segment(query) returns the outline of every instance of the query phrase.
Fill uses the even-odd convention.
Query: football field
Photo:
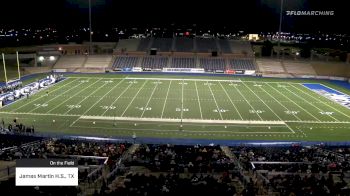
[[[143,137],[224,139],[295,140],[347,140],[350,136],[350,109],[332,101],[308,89],[301,83],[290,81],[285,82],[277,81],[266,81],[257,79],[247,80],[236,79],[188,78],[168,78],[155,76],[143,78],[142,75],[130,77],[88,77],[77,75],[70,75],[63,81],[58,83],[27,98],[22,99],[12,104],[0,109],[0,117],[9,122],[16,118],[25,125],[29,126],[34,125],[37,131],[54,133],[107,136],[129,136],[134,133]]]

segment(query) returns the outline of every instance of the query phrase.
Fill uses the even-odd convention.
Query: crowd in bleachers
[[[52,139],[48,140],[43,140],[39,142],[34,145],[21,146],[15,150],[4,150],[1,155],[1,160],[12,160],[24,158],[44,158],[60,156],[78,155],[85,156],[89,156],[108,157],[112,160],[116,160],[125,151],[128,146],[124,143],[118,144],[93,142],[76,140],[68,140],[60,139],[58,140]],[[2,137],[8,138],[14,136],[4,135],[0,135]],[[21,142],[15,144],[22,144],[25,142]]]
[[[267,186],[268,186],[281,195],[350,195],[349,186],[350,156],[350,152],[348,148],[328,148],[317,146],[304,147],[298,146],[294,146],[292,147],[278,147],[264,148],[248,147],[232,148],[233,153],[237,156],[245,170],[253,170],[265,178]]]
[[[79,169],[79,183],[92,183],[96,180],[102,177],[104,168],[109,169],[106,171],[111,172],[116,168],[118,159],[131,145],[127,143],[119,143],[101,142],[84,140],[68,139],[55,139],[24,135],[0,134],[0,142],[1,146],[0,153],[0,160],[10,162],[17,159],[30,158],[50,159],[51,158],[64,158],[75,159],[78,161]],[[15,183],[10,171],[15,172],[10,168],[4,169],[8,172],[9,180],[0,180],[0,189],[2,190],[2,194],[7,195],[10,193],[15,194],[22,194],[26,193],[36,195],[76,195],[81,191],[81,187],[19,187],[15,187]],[[4,176],[0,176],[0,178],[4,178]]]
[[[304,147],[296,146],[291,148],[271,148],[267,149],[265,148],[246,148],[236,149],[235,152],[240,159],[244,163],[255,161],[268,161],[275,162],[273,161],[286,162],[301,162],[312,163],[317,165],[317,171],[330,171],[341,168],[344,171],[350,171],[350,157],[345,156],[340,154],[336,152],[338,149],[327,150],[316,146],[312,147]],[[350,155],[349,149],[342,149],[342,152],[346,152],[346,154]],[[270,153],[266,153],[267,150]]]
[[[237,192],[233,182],[236,176],[229,173],[230,169],[234,168],[233,162],[225,154],[219,146],[202,146],[198,145],[192,146],[170,145],[150,145],[143,144],[136,149],[133,154],[128,155],[124,161],[125,167],[145,167],[150,171],[145,173],[132,172],[126,173],[124,177],[119,180],[114,187],[102,187],[100,194],[107,193],[111,195],[180,195],[205,195],[210,194],[233,195]]]
[[[153,171],[172,171],[180,173],[186,172],[195,173],[220,172],[226,171],[230,169],[233,165],[232,161],[225,155],[219,147],[204,147],[196,145],[197,146],[183,146],[161,145],[141,145],[135,152],[132,157],[129,157],[125,164],[128,165],[141,165],[146,167]]]
[[[66,187],[58,186],[15,186],[15,178],[10,178],[9,180],[5,181],[0,181],[0,185],[1,195],[40,195],[45,196],[43,195],[58,196],[76,196],[80,193],[79,189],[73,186],[64,186]]]
[[[34,136],[12,135],[10,134],[3,135],[5,134],[0,134],[0,148],[1,150],[10,148],[18,146],[20,146],[23,144],[35,141],[41,140],[43,138]]]
[[[349,195],[350,171],[350,148],[346,147],[306,146],[295,145],[284,147],[266,147],[240,146],[228,148],[217,146],[148,144],[137,144],[130,148],[130,143],[119,143],[70,139],[55,139],[18,135],[7,135],[0,135],[1,153],[1,160],[14,160],[24,158],[52,158],[72,156],[84,156],[79,159],[79,165],[85,166],[105,164],[103,159],[91,159],[86,157],[94,156],[108,158],[108,172],[113,173],[96,188],[95,195],[207,195],[215,194],[224,195],[273,195]],[[87,167],[79,171],[79,182],[93,182],[102,176],[102,170]],[[37,190],[29,190],[35,192],[39,190],[45,192],[45,187],[37,187]],[[74,189],[75,194],[82,190]],[[0,183],[1,188],[5,183]],[[134,150],[129,152],[129,148]]]
[[[235,194],[236,190],[234,186],[230,185],[231,179],[228,175],[224,175],[219,178],[216,178],[210,175],[193,175],[189,177],[185,177],[183,178],[176,174],[172,175],[162,175],[157,176],[153,175],[135,174],[128,174],[126,178],[123,183],[114,190],[107,192],[107,195],[133,196],[140,195],[166,195],[170,196],[183,195],[212,195],[231,196]]]

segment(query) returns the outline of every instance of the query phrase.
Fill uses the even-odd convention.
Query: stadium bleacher
[[[216,40],[214,39],[195,39],[196,44],[197,48],[197,52],[208,52],[217,51],[218,49],[216,44]]]
[[[224,195],[303,195],[307,194],[326,195],[348,195],[350,191],[350,153],[349,148],[340,146],[326,146],[322,145],[306,146],[295,144],[288,146],[259,146],[249,145],[228,147],[221,146],[182,145],[160,144],[143,144],[117,143],[108,141],[69,139],[60,139],[37,137],[26,134],[22,135],[0,134],[1,149],[0,160],[12,161],[23,158],[38,158],[42,159],[53,158],[75,157],[79,164],[79,186],[69,190],[75,194],[79,193],[101,195],[126,195],[135,194],[150,195],[168,194],[179,195],[214,193]],[[14,189],[14,177],[8,176],[10,180],[0,181],[0,187],[8,186],[6,190],[20,192],[25,189]],[[108,163],[102,159],[94,159],[93,157],[108,158]],[[108,175],[103,181],[103,169]],[[38,188],[43,194],[44,189]]]
[[[234,41],[214,39],[177,37],[173,38],[154,38],[138,39],[136,42],[129,39],[120,41],[120,45],[117,45],[117,51],[123,48],[128,48],[128,54],[118,56],[113,65],[114,68],[133,67],[137,66],[152,69],[162,69],[163,67],[184,68],[193,68],[200,67],[210,71],[213,70],[225,70],[230,68],[244,70],[254,70],[257,68],[252,56],[253,52],[249,42],[243,41]],[[145,56],[137,52],[148,52],[151,48],[155,48],[160,54],[154,57],[152,56]],[[129,41],[131,46],[138,42],[137,50],[134,55],[129,49],[133,47],[128,47],[128,43]],[[219,58],[211,57],[211,52],[216,51],[219,53]],[[202,54],[203,53],[208,53],[208,55]],[[201,53],[198,57],[197,53]],[[239,59],[241,58],[248,58],[246,59]],[[168,52],[173,52],[169,54]]]
[[[225,59],[221,58],[200,58],[199,60],[200,66],[206,70],[224,70],[228,67],[227,66],[225,62]]]
[[[255,60],[249,59],[230,59],[229,62],[231,67],[236,70],[255,70],[256,68],[254,61]]]
[[[280,61],[277,61],[273,59],[257,59],[256,61],[260,71],[262,72],[275,73],[285,73],[285,71]]]
[[[178,68],[193,68],[197,67],[196,64],[195,58],[187,57],[174,57],[173,56],[172,61],[171,67]]]
[[[197,58],[193,57],[172,57],[172,58],[161,56],[147,56],[143,57],[127,56],[118,56],[113,64],[113,68],[130,68],[140,66],[143,68],[158,69],[162,69],[163,67],[184,68],[193,68],[200,67],[206,70],[224,70],[228,69],[245,70],[255,70],[256,66],[253,59],[229,59],[228,61],[224,58],[219,58],[205,57],[207,58],[202,57],[198,58],[198,66],[197,63]]]
[[[84,63],[85,62],[87,58],[86,56],[78,55],[64,55],[66,56],[61,56],[57,62],[54,66],[54,68],[62,69],[71,68],[79,68],[83,67]]]
[[[232,151],[239,160],[245,170],[254,170],[258,179],[261,183],[252,184],[251,191],[256,193],[256,190],[264,188],[267,192],[263,195],[281,194],[286,195],[308,195],[312,194],[319,195],[345,195],[349,194],[349,175],[347,174],[349,170],[349,151],[347,148],[337,147],[313,146],[302,146],[297,145],[288,147],[235,147],[231,148]]]
[[[306,62],[302,62],[288,61],[283,61],[283,64],[288,73],[299,75],[316,75],[316,73],[314,69],[313,68],[310,63]]]
[[[110,64],[112,60],[112,56],[110,55],[89,55],[84,65],[85,68],[105,68],[109,67]]]
[[[123,51],[121,50],[130,51],[137,51],[138,49],[139,44],[140,46],[140,40],[138,39],[120,39],[115,49],[117,51]]]
[[[194,48],[194,46],[193,39],[188,38],[184,38],[178,37],[180,38],[174,38],[175,40],[175,51],[180,52],[193,52]]]
[[[249,56],[253,56],[253,52],[251,46],[249,42],[245,41],[232,40],[230,41],[229,42],[231,47],[232,53],[243,54]]]
[[[315,71],[317,75],[322,76],[329,76],[346,77],[350,78],[350,66],[347,65],[349,64],[337,62],[333,62],[331,63],[327,62],[313,61],[315,62],[310,62],[311,65]]]
[[[129,68],[136,67],[139,60],[139,57],[129,56],[118,56],[115,60],[112,67],[115,68]]]
[[[227,178],[223,181],[211,175],[206,175],[187,177],[179,177],[179,175],[151,175],[147,175],[135,173],[127,175],[124,181],[118,183],[122,184],[113,189],[108,195],[119,195],[123,196],[130,195],[138,195],[138,193],[143,193],[147,195],[208,195],[216,194],[225,196],[234,195],[236,191],[235,187],[227,183],[231,179]]]
[[[220,51],[223,53],[232,53],[232,51],[229,43],[228,40],[217,40],[219,44],[220,48]]]
[[[143,68],[158,69],[162,69],[162,68],[167,66],[169,59],[168,57],[150,56],[146,56],[148,57],[143,57],[141,64],[142,69]]]
[[[158,50],[156,51],[165,52],[169,52],[171,50],[172,46],[172,39],[168,38],[155,38],[152,43],[151,48],[155,48]]]
[[[148,51],[150,48],[150,43],[151,45],[153,40],[150,38],[144,38],[146,39],[141,39],[139,42],[139,44],[137,48],[137,51]]]
[[[210,53],[213,51],[223,52],[221,53],[228,54],[232,53],[251,57],[253,54],[252,48],[249,42],[245,41],[231,40],[214,39],[196,38],[177,37],[173,38],[155,38],[133,39],[128,39],[120,40],[116,47],[116,51],[120,51],[124,50],[129,52],[132,51],[137,51],[148,52],[152,48],[157,48],[159,52],[167,52],[171,51],[180,52],[189,52]]]

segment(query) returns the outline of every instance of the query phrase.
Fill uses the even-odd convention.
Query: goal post
[[[6,70],[5,60],[4,53],[2,53],[3,66],[4,72],[4,76],[6,84],[8,83],[7,75]]]
[[[17,62],[18,74],[18,78],[20,81],[21,77],[20,69],[19,58],[18,51],[16,51],[16,58]]]

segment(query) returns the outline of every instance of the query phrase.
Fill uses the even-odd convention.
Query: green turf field
[[[44,132],[107,136],[130,136],[135,132],[138,136],[151,137],[184,138],[268,140],[297,140],[320,141],[345,141],[350,139],[350,110],[309,90],[296,80],[267,80],[256,78],[231,78],[201,77],[173,77],[136,75],[132,76],[120,75],[113,77],[109,75],[88,76],[84,75],[70,75],[63,81],[26,99],[19,100],[15,103],[0,109],[0,117],[9,122],[15,118],[27,125],[34,125],[37,131]]]

